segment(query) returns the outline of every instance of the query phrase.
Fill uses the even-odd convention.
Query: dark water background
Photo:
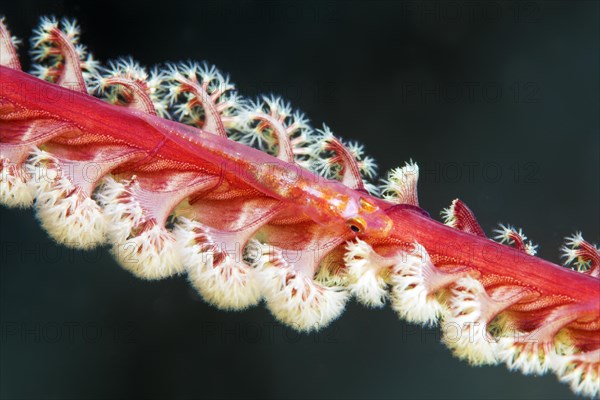
[[[2,1],[0,8],[14,34],[27,40],[40,15],[77,17],[83,28],[82,42],[102,61],[130,54],[145,65],[178,60],[207,60],[231,75],[242,94],[279,93],[308,115],[316,126],[325,121],[339,136],[362,141],[383,172],[412,158],[421,165],[420,197],[422,206],[435,215],[458,196],[473,209],[488,234],[498,221],[519,225],[540,247],[541,257],[557,262],[562,237],[581,229],[590,242],[599,240],[599,3],[591,1],[455,2],[159,2]],[[329,328],[313,335],[299,335],[277,324],[262,305],[239,313],[222,312],[203,303],[182,278],[144,283],[120,268],[104,249],[88,252],[71,251],[54,244],[39,227],[32,212],[0,209],[0,395],[3,399],[182,398],[469,398],[562,399],[575,397],[552,376],[528,377],[507,371],[504,366],[473,368],[453,357],[439,341],[439,331],[404,324],[389,308],[370,310],[353,303]]]

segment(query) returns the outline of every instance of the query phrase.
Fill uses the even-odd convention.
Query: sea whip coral
[[[43,18],[32,41],[36,64],[32,76],[21,71],[14,42],[3,22],[0,27],[0,163],[1,167],[0,202],[8,207],[33,207],[48,234],[65,245],[88,249],[108,242],[121,265],[139,277],[151,280],[184,273],[206,301],[224,309],[242,309],[263,300],[277,319],[303,332],[321,328],[339,316],[350,296],[370,307],[382,307],[388,300],[403,319],[426,325],[441,324],[444,343],[458,356],[475,365],[503,363],[526,374],[553,372],[576,392],[593,397],[598,395],[600,372],[600,252],[578,233],[568,239],[562,252],[574,271],[534,257],[536,248],[518,228],[502,225],[496,232],[499,243],[487,238],[470,209],[458,199],[443,213],[445,224],[438,223],[420,208],[417,195],[418,167],[412,162],[390,172],[379,186],[369,181],[375,175],[375,165],[359,145],[336,138],[328,127],[314,131],[305,117],[274,96],[247,101],[238,94],[229,79],[211,65],[194,63],[172,64],[148,72],[131,59],[118,60],[102,68],[79,42],[79,29],[74,22]]]

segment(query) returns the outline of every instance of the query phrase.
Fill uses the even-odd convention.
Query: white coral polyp
[[[46,192],[38,194],[36,202],[37,215],[49,235],[59,242],[71,247],[85,249],[90,249],[105,242],[105,235],[106,221],[101,209],[95,201],[78,189],[65,197],[63,190],[57,188],[55,191]]]
[[[31,206],[35,198],[33,188],[28,184],[29,176],[22,166],[11,164],[5,159],[0,159],[0,204],[10,207],[21,208],[27,208]]]
[[[419,166],[411,160],[402,167],[391,170],[388,174],[387,180],[383,181],[381,189],[384,198],[395,203],[406,203],[416,205],[418,205],[417,192],[417,185],[419,177]]]
[[[497,356],[499,360],[505,363],[510,370],[518,370],[527,375],[541,375],[546,373],[552,366],[552,361],[555,357],[554,346],[548,342],[525,338],[521,340],[510,337],[503,337],[498,340],[498,349]]]
[[[442,306],[435,297],[435,292],[430,291],[428,284],[433,278],[435,273],[434,268],[425,249],[421,245],[416,245],[416,251],[399,255],[397,261],[393,267],[390,274],[391,290],[391,298],[392,308],[403,318],[410,322],[419,323],[425,325],[432,325],[436,323],[441,315],[443,310]]]
[[[130,185],[137,185],[137,182],[117,182],[111,177],[106,177],[97,195],[98,200],[102,205],[109,224],[108,237],[112,244],[112,251],[115,257],[124,268],[143,279],[160,279],[184,272],[174,235],[163,226],[148,218],[130,189]]]
[[[354,242],[348,243],[344,257],[349,283],[348,287],[351,293],[358,301],[367,306],[372,307],[381,307],[385,304],[388,294],[386,288],[385,276],[386,269],[372,257],[376,256],[374,251],[369,244],[359,239]]]
[[[277,320],[299,331],[309,332],[318,330],[326,326],[342,314],[349,296],[348,292],[338,287],[326,287],[319,284],[304,272],[295,270],[293,266],[286,263],[275,249],[275,253],[265,253],[259,262],[260,277],[262,289],[266,300],[267,306]],[[278,259],[273,264],[274,258]]]
[[[560,381],[568,384],[575,393],[588,397],[595,398],[599,395],[600,389],[600,349],[584,354],[580,354],[561,356],[555,357],[555,372]]]
[[[37,149],[26,165],[31,178],[27,184],[35,194],[36,199],[35,204],[36,214],[47,233],[58,242],[70,247],[84,249],[89,249],[105,243],[106,220],[99,205],[92,199],[78,186],[73,184],[69,177],[65,176],[60,169],[57,159],[48,153]]]
[[[109,176],[104,179],[100,188],[97,193],[96,197],[98,201],[102,206],[104,210],[104,214],[109,222],[108,233],[110,240],[114,243],[121,243],[127,241],[135,227],[142,225],[144,221],[144,216],[143,211],[138,201],[133,197],[131,191],[127,188],[132,183],[128,181],[120,182],[116,181],[113,177]]]
[[[496,364],[497,340],[488,333],[488,322],[484,311],[487,295],[482,284],[472,277],[459,278],[452,289],[447,303],[448,309],[444,314],[444,320],[442,324],[443,341],[454,353],[458,357],[465,360],[474,365]]]
[[[325,286],[338,286],[349,287],[349,277],[346,269],[344,265],[342,268],[332,268],[327,265],[322,265],[317,272],[315,276],[315,281]]]
[[[172,233],[162,226],[155,224],[150,228],[143,230],[140,234],[131,237],[123,242],[113,243],[112,251],[119,263],[125,268],[140,278],[152,280],[166,278],[183,272],[183,268],[181,262],[175,239]]]
[[[184,217],[180,217],[174,231],[183,264],[188,274],[188,279],[206,301],[221,309],[230,310],[240,310],[256,304],[260,301],[261,295],[255,269],[247,264],[241,259],[237,259],[238,254],[231,255],[216,248],[210,237],[210,229],[195,221],[190,220]]]

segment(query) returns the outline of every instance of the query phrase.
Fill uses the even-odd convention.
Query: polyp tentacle
[[[497,287],[489,294],[483,284],[469,275],[459,279],[451,286],[446,303],[447,309],[444,314],[442,329],[444,334],[443,341],[454,353],[457,357],[462,358],[475,365],[492,364],[497,363],[497,347],[498,339],[489,332],[490,324],[495,317],[502,311],[523,299],[529,295],[529,290],[516,286]],[[495,327],[499,334],[504,334],[505,324],[499,324]]]
[[[16,49],[16,45],[18,40],[11,35],[4,23],[4,18],[0,18],[0,65],[8,67],[17,70],[21,70],[21,65],[17,53]]]
[[[196,198],[192,204],[181,211],[182,215],[178,217],[174,231],[183,262],[190,281],[206,301],[223,309],[242,309],[257,303],[261,299],[260,287],[253,263],[256,261],[258,248],[246,245],[260,228],[275,216],[281,208],[282,202],[264,197],[249,198],[245,196],[222,200],[209,199],[214,196],[212,192],[204,198]]]
[[[292,225],[268,226],[262,230],[267,239],[262,246],[261,255],[257,263],[262,289],[269,309],[278,320],[300,331],[317,330],[327,325],[341,314],[349,295],[348,291],[341,287],[329,287],[316,282],[314,277],[322,260],[337,247],[343,244],[348,238],[344,232],[333,232],[312,222],[302,222]]]
[[[190,63],[178,65],[169,65],[164,78],[167,83],[166,95],[172,105],[176,106],[175,112],[185,120],[205,130],[227,138],[227,130],[222,119],[238,109],[237,96],[233,92],[234,86],[213,67]],[[197,106],[202,107],[203,115],[199,115],[192,109]],[[179,97],[184,97],[183,103],[179,103]]]
[[[348,280],[349,280],[348,286],[351,293],[354,296],[364,305],[372,307],[382,307],[385,303],[388,296],[387,289],[388,283],[386,279],[389,275],[389,271],[387,271],[391,264],[373,250],[369,244],[357,238],[355,241],[347,243],[344,258],[344,263],[347,269]]]
[[[123,148],[117,149],[113,148],[96,152],[91,155],[84,153],[90,159],[78,160],[71,160],[59,156],[62,150],[59,146],[51,153],[36,148],[27,164],[27,171],[31,178],[28,182],[36,198],[35,207],[37,215],[49,235],[59,242],[72,247],[87,249],[103,243],[105,239],[106,223],[105,217],[99,205],[92,198],[92,194],[97,184],[101,178],[117,165],[126,161],[136,156],[136,152],[131,149]],[[68,148],[67,154],[77,155],[73,148]]]
[[[3,178],[0,182],[0,203],[12,207],[29,207],[33,202],[35,195],[34,185],[29,183],[32,178],[30,168],[26,161],[37,146],[61,134],[72,132],[75,128],[70,124],[49,119],[22,119],[21,112],[17,111],[13,113],[15,120],[5,122],[2,127],[2,143],[0,143],[0,155],[1,173]],[[2,115],[8,118],[11,116]]]
[[[79,37],[79,29],[75,22],[71,22],[67,20],[62,20],[60,29],[58,21],[53,18],[42,18],[40,26],[34,33],[32,40],[34,59],[38,61],[50,60],[51,64],[47,68],[40,65],[34,66],[34,73],[43,79],[50,79],[58,85],[83,93],[87,93],[85,77],[94,72],[97,64],[87,53],[87,49],[78,43]]]
[[[315,141],[316,152],[331,152],[334,154],[329,157],[323,157],[318,160],[317,166],[317,170],[327,177],[332,178],[338,178],[342,183],[351,188],[356,189],[365,190],[365,184],[362,178],[359,162],[351,152],[349,148],[336,138],[328,127],[324,125],[323,130],[319,130],[321,137]]]
[[[111,62],[109,68],[93,75],[90,88],[100,94],[106,94],[108,101],[115,104],[138,109],[139,110],[153,115],[168,116],[166,102],[159,98],[158,93],[162,81],[162,77],[155,69],[149,76],[145,69],[131,59],[122,59],[115,62]]]
[[[210,188],[218,181],[218,177],[202,175],[195,173],[172,173],[170,177],[164,171],[156,174],[157,180],[165,179],[166,184],[157,187],[151,174],[144,174],[119,181],[111,177],[106,177],[97,195],[99,202],[103,205],[104,214],[109,222],[108,236],[112,244],[112,251],[123,267],[140,277],[147,279],[158,279],[184,272],[174,234],[166,228],[166,220],[175,206],[193,193]]]
[[[387,179],[382,182],[381,188],[382,196],[387,200],[397,204],[407,204],[419,207],[417,187],[419,176],[419,168],[417,164],[411,161],[402,167],[394,169],[388,173]]]
[[[501,338],[498,342],[499,347],[498,356],[501,361],[505,362],[508,368],[521,370],[525,374],[533,374],[540,375],[555,367],[552,363],[556,354],[561,355],[565,351],[572,352],[567,332],[560,334],[562,329],[578,319],[585,310],[586,306],[574,305],[562,305],[555,308],[539,321],[534,328],[529,327],[527,331],[520,332],[518,324],[513,334]]]
[[[528,254],[533,255],[537,254],[537,246],[530,241],[527,242],[527,238],[520,228],[517,229],[509,225],[500,224],[500,227],[494,231],[498,235],[494,238],[500,241],[500,243],[505,243],[513,245],[517,250],[522,251]]]
[[[563,355],[554,355],[555,372],[561,381],[570,385],[571,389],[575,392],[591,398],[597,397],[599,393],[600,381],[600,349],[587,352],[581,352],[577,354]]]
[[[563,258],[566,258],[565,265],[572,265],[575,270],[588,274],[591,276],[598,278],[600,277],[600,252],[597,247],[584,240],[581,233],[577,233],[566,239],[566,244],[561,249]]]
[[[459,199],[455,199],[449,208],[443,210],[442,215],[445,224],[454,228],[482,237],[486,237],[485,233],[477,221],[473,213],[466,205],[466,204]]]
[[[281,160],[305,166],[311,163],[312,152],[310,148],[309,138],[311,131],[307,120],[301,112],[293,112],[289,104],[285,103],[279,98],[271,96],[264,96],[260,99],[247,102],[236,118],[238,131],[233,137],[242,142],[252,146],[256,146],[260,149],[275,155]]]

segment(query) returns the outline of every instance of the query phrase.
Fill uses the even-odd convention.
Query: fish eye
[[[349,218],[346,222],[350,229],[355,233],[360,233],[364,231],[366,227],[366,223],[363,218],[359,217],[352,217],[354,218]]]

